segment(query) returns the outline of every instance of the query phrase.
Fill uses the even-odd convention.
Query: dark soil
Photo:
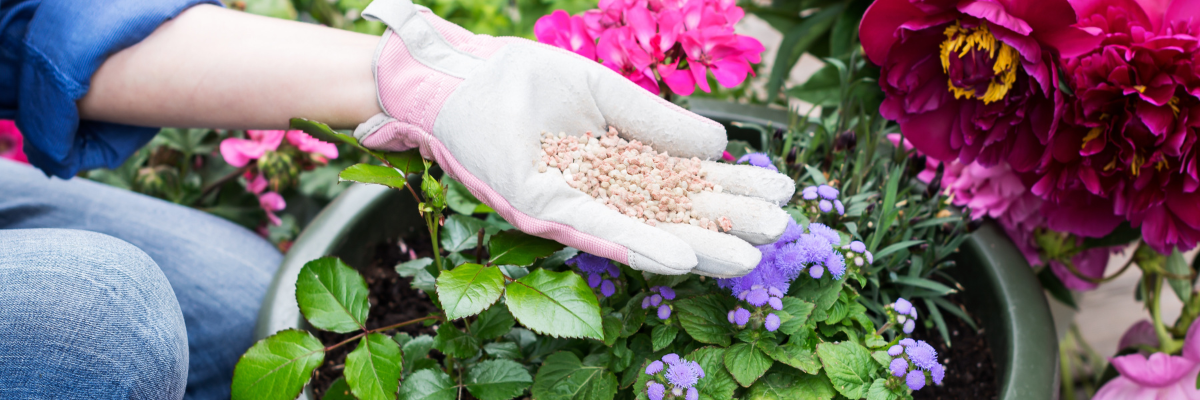
[[[913,393],[914,400],[989,400],[998,398],[997,377],[991,351],[987,343],[985,333],[978,318],[975,318],[976,325],[982,327],[977,332],[958,317],[943,312],[952,346],[948,348],[936,327],[927,329],[920,323],[912,336],[916,338],[923,338],[937,350],[940,360],[946,365],[946,372],[942,386],[930,385]],[[955,296],[951,296],[946,299],[957,305],[962,305],[961,300]]]
[[[402,253],[397,241],[390,241],[376,246],[374,261],[369,265],[358,270],[364,276],[370,292],[368,299],[371,305],[366,327],[372,329],[427,316],[437,310],[426,294],[411,287],[411,278],[399,277],[394,268],[398,263],[410,260],[410,256]],[[351,343],[330,351],[326,354],[325,361],[314,373],[311,383],[317,398],[321,398],[333,381],[342,376],[346,355],[355,348],[355,344]],[[402,331],[414,336],[421,334],[433,335],[436,331],[417,322],[386,333],[391,336]],[[355,333],[341,334],[321,331],[316,333],[317,337],[327,346],[339,343],[355,335]],[[423,244],[428,247],[428,235],[406,241],[415,246],[418,256],[427,256],[431,254],[428,250],[422,251],[419,246]]]

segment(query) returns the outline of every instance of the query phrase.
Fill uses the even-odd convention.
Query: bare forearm
[[[110,57],[94,75],[87,95],[78,102],[81,118],[148,126],[201,127],[240,129],[283,129],[291,117],[303,117],[325,122],[337,128],[352,128],[380,111],[376,96],[371,61],[378,37],[297,22],[267,18],[207,5],[191,8],[160,27],[145,40]]]

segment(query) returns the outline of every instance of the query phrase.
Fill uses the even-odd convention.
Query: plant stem
[[[358,334],[344,340],[336,344],[329,346],[323,350],[327,352],[337,348],[371,333],[382,332],[398,328],[407,325],[431,319],[440,319],[440,316],[427,316],[379,328],[363,331]]]
[[[1096,284],[1103,283],[1114,279],[1126,271],[1134,262],[1135,258],[1131,257],[1117,272],[1107,277],[1095,278],[1087,276],[1077,269],[1073,262],[1068,261],[1063,263],[1074,276],[1085,281]],[[1142,242],[1139,241],[1132,250],[1131,255],[1138,250]],[[1192,279],[1189,277],[1183,277],[1180,279]]]
[[[1156,335],[1160,342],[1159,349],[1162,353],[1172,354],[1182,348],[1182,343],[1174,339],[1165,326],[1162,319],[1160,309],[1160,300],[1162,292],[1162,278],[1154,274],[1148,274],[1142,278],[1146,281],[1145,285],[1153,285],[1152,290],[1148,290],[1148,306],[1150,310]]]
[[[1067,343],[1060,343],[1059,355],[1060,359],[1060,371],[1062,394],[1062,400],[1075,400],[1074,382],[1070,364],[1069,353],[1067,347]],[[1065,342],[1070,342],[1069,338],[1065,338]]]
[[[254,165],[253,163],[249,163],[233,172],[219,178],[215,181],[212,182],[207,186],[202,189],[200,196],[197,197],[197,201],[205,197],[213,191],[229,181],[236,178],[244,173]]]
[[[440,252],[438,237],[438,219],[440,219],[440,215],[435,215],[432,213],[426,213],[425,218],[427,222],[428,229],[431,235],[431,240],[434,258],[437,267],[439,271],[445,270],[444,269]]]

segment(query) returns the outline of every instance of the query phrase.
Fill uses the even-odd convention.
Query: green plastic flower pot
[[[1057,398],[1059,379],[1057,340],[1049,307],[1036,276],[1014,244],[993,223],[986,223],[966,241],[956,256],[958,267],[951,271],[963,286],[966,303],[971,313],[982,318],[998,376],[999,400],[1048,400]],[[372,246],[388,238],[406,237],[424,227],[411,194],[377,186],[356,184],[343,193],[320,213],[300,235],[278,269],[261,308],[255,332],[256,341],[287,328],[307,328],[296,303],[294,286],[300,270],[308,261],[327,255],[339,256],[348,264],[355,267],[367,265],[374,252]],[[735,120],[786,127],[787,112],[757,106],[693,100],[690,106],[698,113],[727,125],[733,135],[735,127],[728,125]],[[315,400],[307,387],[302,398]]]

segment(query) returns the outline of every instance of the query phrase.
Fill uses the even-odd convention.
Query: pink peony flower
[[[337,146],[333,144],[315,138],[300,130],[292,130],[286,132],[286,137],[289,143],[296,147],[301,151],[318,155],[324,158],[320,161],[326,162],[330,159],[335,159],[339,156]]]
[[[7,120],[0,120],[0,158],[3,158],[19,162],[28,164],[28,160],[23,150],[23,137],[15,125],[15,121]]]
[[[247,130],[248,139],[234,138],[224,139],[220,145],[220,152],[227,163],[235,167],[242,167],[248,164],[251,160],[255,160],[261,157],[268,151],[273,151],[277,149],[287,132],[280,130]]]
[[[1096,394],[1092,400],[1200,400],[1200,390],[1196,389],[1196,378],[1200,370],[1200,333],[1196,333],[1200,324],[1193,323],[1186,336],[1182,356],[1173,356],[1162,353],[1155,353],[1147,357],[1141,354],[1133,354],[1112,358],[1111,363],[1121,375],[1106,383]]]
[[[1066,0],[959,1],[877,0],[867,9],[860,25],[860,35],[865,52],[870,60],[881,67],[880,85],[887,96],[880,110],[883,116],[897,121],[905,135],[916,147],[929,156],[942,161],[958,160],[967,165],[978,159],[986,167],[1006,161],[1016,170],[1025,171],[1034,167],[1041,153],[1029,150],[1038,144],[1035,138],[1048,136],[1055,128],[1056,117],[1062,114],[1062,96],[1057,89],[1055,54],[1074,56],[1091,49],[1098,40],[1088,33],[1072,26],[1076,21],[1075,14]]]
[[[582,16],[571,16],[563,10],[556,10],[551,14],[538,19],[534,26],[534,32],[538,41],[571,51],[592,60],[596,60],[596,52],[595,41],[589,32]]]

